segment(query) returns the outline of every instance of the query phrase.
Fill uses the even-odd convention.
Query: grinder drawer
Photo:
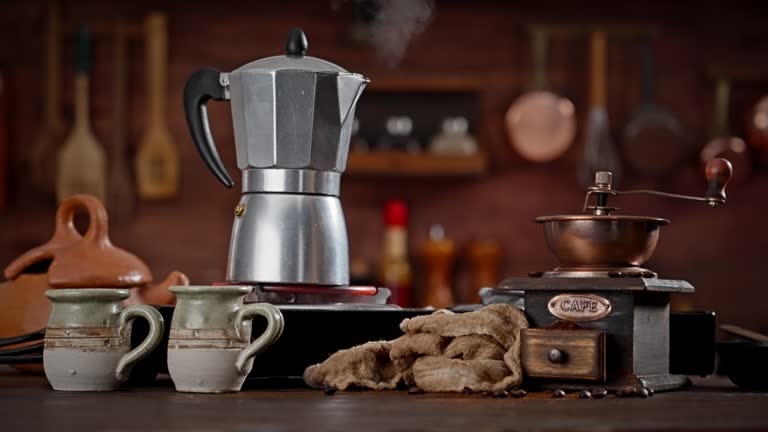
[[[522,331],[522,365],[527,376],[533,378],[575,379],[582,380],[604,381],[606,377],[605,364],[605,332],[595,330],[559,330],[526,329]]]

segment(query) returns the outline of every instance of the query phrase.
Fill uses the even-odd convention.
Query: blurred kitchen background
[[[289,28],[299,25],[309,37],[309,53],[371,78],[358,107],[359,128],[343,179],[341,198],[345,213],[356,280],[374,280],[383,251],[385,202],[396,198],[407,204],[407,240],[415,306],[423,304],[429,249],[434,271],[446,271],[456,302],[473,301],[473,260],[488,261],[492,275],[494,256],[499,255],[497,278],[549,270],[557,265],[533,219],[541,215],[580,213],[584,193],[578,174],[584,158],[585,132],[594,95],[590,90],[590,35],[599,28],[605,33],[606,103],[612,141],[622,167],[620,189],[645,188],[696,195],[704,194],[702,151],[713,136],[728,134],[745,140],[727,140],[713,152],[732,156],[737,173],[725,206],[715,209],[693,202],[630,195],[614,201],[621,213],[669,218],[649,267],[665,278],[690,280],[697,294],[675,302],[678,309],[715,310],[720,321],[768,330],[765,260],[768,256],[768,175],[759,148],[767,149],[768,114],[754,113],[759,101],[768,94],[768,8],[723,2],[495,1],[412,0],[200,1],[122,1],[72,0],[58,2],[60,67],[47,74],[45,64],[50,4],[42,0],[0,2],[0,112],[0,264],[5,265],[22,252],[47,240],[53,230],[56,196],[32,180],[33,149],[44,126],[48,80],[60,80],[61,100],[55,108],[67,132],[73,125],[74,48],[78,26],[87,24],[93,40],[89,113],[96,138],[107,154],[108,173],[121,163],[133,183],[135,155],[149,122],[146,20],[150,12],[163,12],[167,26],[167,76],[158,93],[180,166],[179,189],[167,200],[135,200],[135,207],[110,216],[112,242],[143,257],[156,276],[182,269],[195,285],[223,280],[232,221],[240,185],[227,190],[210,174],[190,140],[182,108],[182,89],[191,72],[207,65],[227,72],[249,61],[282,53]],[[533,78],[532,35],[546,35],[546,74],[550,90],[573,102],[576,132],[548,162],[535,162],[509,140],[507,110],[530,87]],[[645,137],[646,146],[627,128],[642,105],[643,54],[654,53],[655,103],[679,121],[679,139]],[[124,128],[125,155],[113,156],[116,139],[115,51],[118,22],[126,39]],[[230,173],[237,172],[229,103],[209,103],[212,132]],[[431,237],[451,240],[453,247],[424,246]],[[728,125],[715,115],[718,87]],[[450,139],[432,143],[443,128]]]

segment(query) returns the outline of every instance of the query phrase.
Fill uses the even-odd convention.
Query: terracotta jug
[[[73,195],[62,202],[57,211],[54,234],[49,241],[24,253],[6,267],[4,274],[9,281],[0,285],[0,337],[9,337],[45,328],[52,306],[44,294],[48,289],[67,288],[133,288],[125,304],[173,304],[176,298],[167,288],[173,285],[188,285],[189,281],[183,273],[177,271],[171,272],[160,284],[150,285],[152,277],[147,265],[135,255],[114,246],[108,236],[108,222],[107,213],[101,201],[91,195]],[[85,235],[81,235],[74,226],[73,219],[78,208],[85,208],[89,216],[89,226]]]

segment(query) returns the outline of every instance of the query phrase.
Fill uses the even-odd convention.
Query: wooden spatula
[[[609,123],[606,101],[606,35],[604,31],[593,31],[590,40],[590,94],[591,104],[584,136],[584,155],[579,168],[579,180],[585,187],[592,184],[594,173],[598,171],[609,171],[613,173],[614,184],[618,184],[620,180],[622,171],[621,162],[611,136],[611,129]]]
[[[60,112],[61,87],[60,82],[60,42],[61,44],[59,9],[57,1],[50,1],[48,8],[45,61],[45,83],[46,89],[44,107],[43,124],[38,136],[32,146],[30,154],[30,176],[37,187],[51,194],[55,192],[57,162],[59,150],[66,136],[66,127]]]
[[[147,113],[146,129],[139,148],[135,163],[139,197],[146,199],[165,199],[177,195],[179,176],[179,165],[177,149],[167,126],[165,115],[167,62],[167,43],[166,16],[161,13],[153,13],[146,18],[145,27],[146,35],[148,108]]]
[[[135,200],[133,182],[131,178],[126,158],[126,96],[127,66],[126,62],[127,52],[126,26],[120,22],[114,28],[113,66],[114,70],[113,77],[113,93],[112,97],[113,107],[112,140],[112,146],[109,159],[110,164],[108,188],[108,205],[110,220],[120,223],[128,219],[132,214]]]
[[[82,26],[77,35],[75,87],[74,93],[75,105],[75,123],[59,154],[58,161],[57,188],[57,197],[60,202],[73,194],[84,193],[93,195],[104,201],[106,197],[106,164],[104,151],[92,132],[89,116],[89,81],[91,41],[89,31]]]

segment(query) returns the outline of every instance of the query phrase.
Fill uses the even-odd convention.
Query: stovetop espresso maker
[[[207,103],[210,99],[231,101],[238,168],[242,169],[242,197],[236,206],[226,276],[227,282],[259,284],[287,284],[340,286],[349,284],[348,241],[345,220],[339,199],[341,174],[345,169],[356,103],[368,81],[364,76],[349,72],[337,65],[321,59],[305,56],[308,45],[306,37],[299,28],[290,31],[285,54],[253,61],[229,73],[223,73],[211,68],[200,69],[190,77],[184,89],[184,106],[190,132],[201,156],[215,176],[229,188],[233,182],[222,163],[210,131],[207,114]]]

